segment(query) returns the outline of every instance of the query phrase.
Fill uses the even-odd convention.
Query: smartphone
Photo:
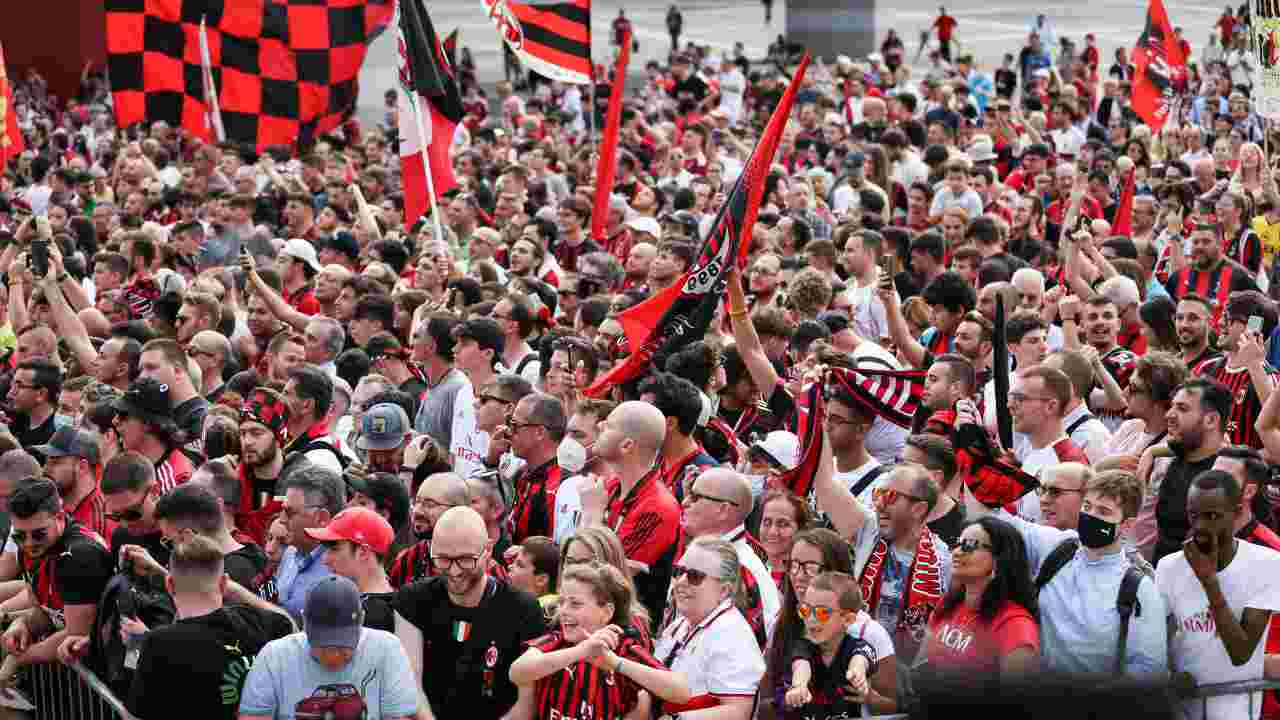
[[[31,245],[31,252],[30,256],[31,260],[32,272],[37,279],[43,279],[48,274],[49,268],[49,240],[41,238],[32,240]]]
[[[1261,333],[1263,325],[1263,319],[1259,316],[1253,315],[1248,318],[1247,325],[1247,331],[1251,333]]]

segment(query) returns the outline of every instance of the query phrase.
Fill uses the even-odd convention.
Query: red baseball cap
[[[373,510],[363,507],[352,507],[340,511],[325,528],[309,528],[304,531],[313,539],[322,542],[330,542],[343,540],[368,547],[380,555],[385,555],[393,542],[394,532],[389,522]]]

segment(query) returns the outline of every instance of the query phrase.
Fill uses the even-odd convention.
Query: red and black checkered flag
[[[624,330],[632,354],[583,392],[590,397],[600,397],[613,385],[625,383],[639,376],[656,363],[660,368],[671,353],[706,334],[720,299],[726,292],[728,271],[732,263],[744,264],[750,247],[750,238],[764,193],[765,183],[798,91],[810,61],[806,52],[786,92],[776,106],[767,126],[716,218],[693,267],[672,286],[623,312],[618,319]]]
[[[211,71],[218,93],[227,141],[259,149],[310,140],[337,127],[354,108],[358,93],[357,78],[370,42],[389,25],[394,9],[393,0],[247,0],[229,5],[225,0],[105,0],[109,68],[118,125],[125,126],[144,121],[164,120],[208,139],[199,35],[201,18],[206,21]]]
[[[503,40],[517,56],[524,66],[548,78],[571,84],[589,84],[592,76],[591,45],[591,0],[480,0]]]

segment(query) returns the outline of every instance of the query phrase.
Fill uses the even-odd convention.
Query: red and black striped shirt
[[[438,575],[430,561],[430,540],[426,539],[401,550],[396,556],[388,570],[388,580],[393,588],[398,589],[406,585]],[[507,569],[490,557],[486,565],[486,575],[506,581],[508,577]]]
[[[554,520],[555,496],[561,481],[561,470],[554,458],[535,468],[527,467],[516,482],[516,495],[508,520],[508,531],[514,544],[521,544],[526,537],[536,536],[554,537]]]
[[[1231,394],[1233,402],[1226,429],[1229,444],[1243,445],[1260,450],[1262,446],[1262,440],[1256,429],[1256,419],[1261,413],[1262,403],[1254,387],[1247,368],[1228,368],[1228,356],[1221,356],[1206,361],[1193,369],[1192,374],[1215,380],[1225,386]],[[1263,368],[1274,384],[1280,385],[1280,372],[1268,364]]]
[[[1216,326],[1231,293],[1237,291],[1257,289],[1255,281],[1249,271],[1238,263],[1227,258],[1221,258],[1213,270],[1203,271],[1193,266],[1185,267],[1170,277],[1165,286],[1167,291],[1172,298],[1179,300],[1192,292],[1208,299],[1214,308],[1212,323]]]
[[[1236,538],[1280,552],[1280,535],[1254,518],[1236,534]],[[1273,613],[1270,620],[1264,651],[1266,655],[1280,655],[1280,614]],[[1280,691],[1272,690],[1264,694],[1262,713],[1262,718],[1273,718],[1280,717]]]
[[[586,660],[581,660],[570,666],[562,669],[537,681],[534,687],[535,717],[545,720],[556,718],[560,720],[610,720],[622,717],[635,708],[641,688],[637,683],[622,674],[599,668]],[[625,638],[616,652],[622,659],[657,669],[665,669],[640,642]],[[557,630],[529,642],[528,646],[547,653],[573,646],[565,640],[561,631]]]
[[[1246,225],[1236,237],[1224,245],[1224,255],[1238,263],[1254,274],[1261,272],[1263,257],[1263,249],[1260,237]]]

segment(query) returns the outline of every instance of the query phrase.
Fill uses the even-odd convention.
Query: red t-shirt
[[[1007,601],[990,622],[983,621],[975,610],[962,603],[944,613],[940,605],[930,618],[927,655],[931,666],[944,670],[983,673],[998,673],[1001,659],[1020,647],[1029,647],[1039,655],[1039,636],[1036,621],[1026,609],[1015,603]]]
[[[954,29],[958,23],[952,16],[946,15],[941,15],[936,20],[934,25],[937,29],[938,38],[942,41],[946,41],[950,39]]]
[[[306,286],[294,295],[290,295],[286,290],[283,294],[283,299],[295,310],[305,315],[312,316],[319,314],[321,308],[318,300],[315,295],[314,291],[310,286]]]
[[[658,565],[665,555],[678,542],[680,530],[681,507],[656,472],[651,472],[628,494],[623,497],[619,478],[614,477],[607,484],[608,499],[604,519],[606,525],[618,535],[628,559],[643,563],[651,567]]]

